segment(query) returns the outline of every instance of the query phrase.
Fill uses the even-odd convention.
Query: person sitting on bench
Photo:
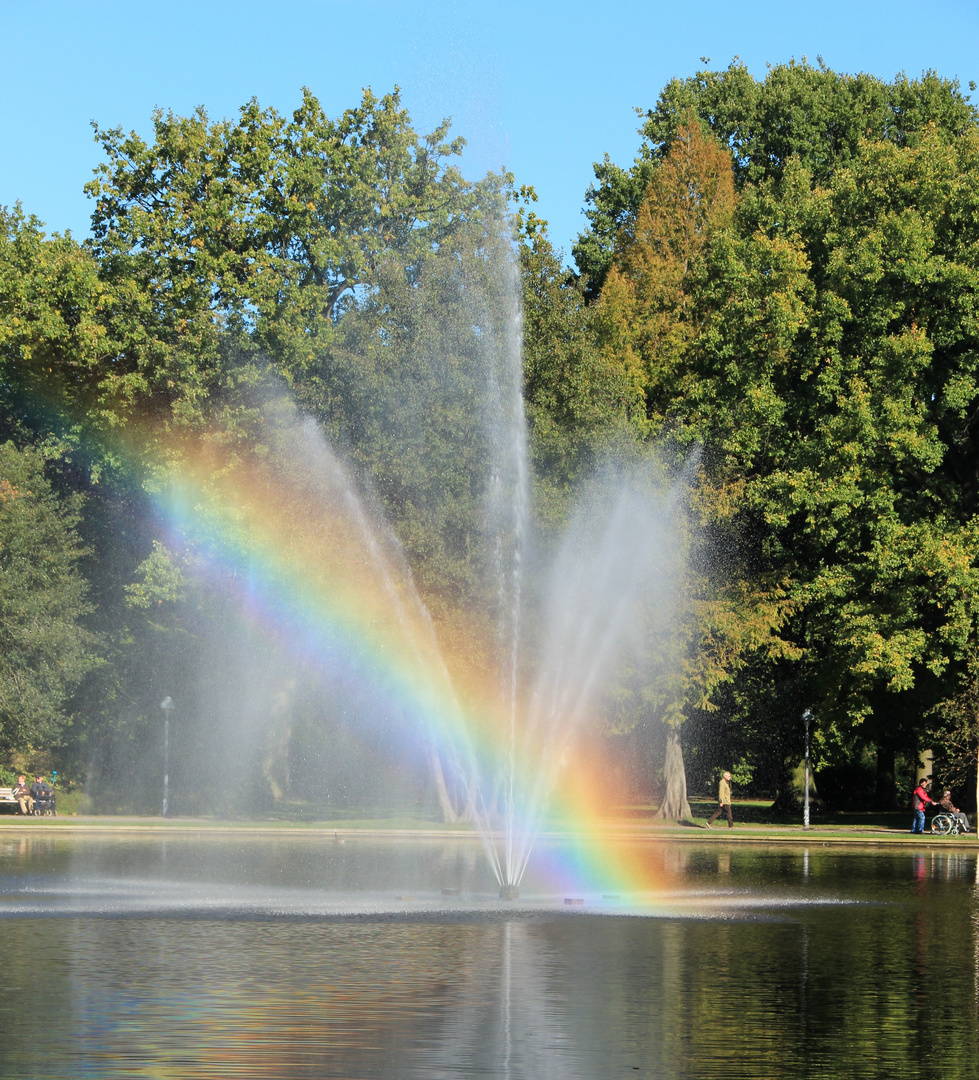
[[[34,805],[34,801],[24,775],[19,775],[17,779],[17,783],[12,791],[12,796],[18,803],[20,807],[20,811],[22,815],[28,815],[32,813]]]
[[[30,788],[30,793],[34,801],[34,813],[37,815],[54,808],[54,797],[53,792],[50,786],[44,779],[42,775],[38,774]]]

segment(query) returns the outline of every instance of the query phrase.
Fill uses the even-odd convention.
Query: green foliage
[[[156,452],[143,483],[162,489],[188,446],[215,445],[218,471],[245,470],[277,452],[265,405],[286,386],[304,413],[319,420],[358,467],[396,533],[437,618],[462,611],[489,612],[484,599],[486,548],[484,494],[496,415],[485,408],[505,355],[517,356],[512,228],[503,211],[508,178],[491,176],[473,185],[451,163],[464,143],[449,139],[447,122],[424,138],[415,133],[397,92],[378,98],[366,91],[360,106],[331,121],[308,90],[290,119],[250,102],[233,121],[211,122],[202,110],[187,118],[157,112],[152,142],[114,130],[96,132],[108,159],[88,190],[96,201],[93,247],[105,281],[123,298],[118,332],[146,383],[140,413],[153,421],[148,434]],[[122,642],[120,655],[132,656],[166,629],[167,655],[184,648],[155,616],[182,609],[169,601],[178,585],[157,549],[124,590],[135,649]],[[452,637],[452,648],[476,654],[493,635],[478,625]],[[144,718],[154,715],[148,693],[132,706]],[[162,675],[156,670],[144,683],[160,687]]]
[[[114,130],[96,132],[107,158],[92,183],[94,248],[105,279],[131,300],[129,335],[138,367],[146,374],[147,410],[164,421],[158,432],[170,459],[175,449],[166,432],[175,425],[203,433],[217,420],[223,443],[238,441],[244,454],[266,442],[257,405],[277,378],[285,380],[303,410],[322,421],[369,475],[424,581],[441,581],[456,599],[473,583],[472,552],[476,545],[488,416],[479,416],[483,358],[502,343],[503,321],[513,316],[501,283],[491,280],[509,258],[510,232],[502,213],[503,177],[469,184],[450,161],[462,151],[463,139],[449,140],[447,121],[425,138],[415,132],[396,92],[379,98],[367,90],[360,105],[332,121],[309,90],[290,119],[250,101],[235,120],[212,122],[201,109],[189,118],[156,112],[152,142]]]
[[[299,400],[308,412],[322,420],[338,445],[346,445],[380,498],[386,519],[394,526],[424,589],[436,604],[467,605],[480,590],[484,555],[481,525],[486,476],[494,452],[492,444],[494,417],[483,411],[492,388],[486,373],[504,359],[514,299],[505,280],[493,281],[493,267],[485,266],[487,237],[480,226],[458,231],[452,241],[408,266],[393,252],[377,268],[374,287],[342,320],[331,348],[322,352],[309,380],[298,387]]]
[[[93,217],[94,250],[106,278],[119,286],[128,304],[124,317],[137,369],[143,372],[154,402],[179,424],[196,423],[243,377],[220,344],[223,335],[249,338],[288,379],[299,381],[331,341],[333,327],[358,301],[358,289],[372,289],[386,257],[395,251],[408,271],[466,224],[473,189],[446,160],[461,152],[462,140],[447,141],[447,121],[424,139],[414,132],[396,91],[379,99],[366,90],[361,105],[331,121],[312,94],[305,90],[302,104],[289,120],[251,100],[234,121],[211,122],[202,109],[187,118],[156,112],[152,144],[118,129],[95,131],[108,159],[87,188],[96,205]]]
[[[769,532],[762,555],[793,573],[795,595],[806,611],[804,636],[819,658],[826,709],[856,717],[871,711],[877,690],[910,691],[926,672],[938,677],[966,646],[977,616],[976,431],[970,419],[979,397],[976,325],[970,296],[979,283],[974,210],[977,132],[950,143],[934,130],[913,147],[864,142],[853,165],[837,172],[829,186],[802,200],[798,183],[786,185],[797,210],[786,241],[805,253],[811,292],[785,352],[782,378],[752,376],[753,390],[767,404],[765,415],[739,429],[722,422],[721,448],[747,479],[745,501],[763,520]],[[783,236],[778,185],[764,186],[744,221],[771,236]],[[744,350],[739,368],[753,353]]]
[[[77,566],[84,553],[78,542],[79,499],[60,499],[44,475],[44,460],[36,449],[17,450],[11,441],[0,445],[0,752],[56,743],[71,720],[70,697],[82,681],[100,662],[95,637],[84,627],[84,618],[91,610],[86,598],[87,586]]]
[[[606,452],[619,442],[635,440],[636,430],[631,420],[641,409],[641,400],[621,358],[599,349],[593,324],[580,284],[561,264],[546,235],[546,228],[538,227],[527,233],[520,249],[523,309],[523,340],[524,395],[530,427],[538,510],[545,520],[560,519],[577,480]]]
[[[659,437],[673,392],[682,391],[682,384],[670,385],[682,368],[684,353],[699,324],[693,305],[696,277],[702,273],[703,253],[716,233],[728,225],[733,210],[734,194],[729,155],[713,140],[704,140],[694,123],[683,128],[667,159],[655,170],[633,224],[620,234],[617,257],[605,281],[595,318],[603,353],[609,361],[617,360],[624,368],[644,409],[633,419],[641,432]]]
[[[974,779],[979,755],[979,656],[973,651],[959,670],[955,682],[951,684],[949,693],[930,710],[926,721],[927,735],[939,749],[936,758],[936,771],[944,785],[957,786]]]
[[[914,747],[922,714],[935,710],[934,737],[966,746],[973,730],[955,720],[968,696],[979,616],[979,130],[976,111],[954,81],[846,75],[804,61],[773,66],[762,81],[739,62],[670,82],[643,119],[634,163],[601,162],[585,202],[589,226],[574,251],[580,277],[564,270],[533,207],[537,196],[505,175],[465,181],[447,122],[420,136],[395,93],[372,95],[332,120],[308,90],[291,116],[248,102],[232,120],[156,112],[151,138],[96,128],[105,159],[91,185],[94,241],[81,247],[16,209],[0,211],[0,439],[0,601],[0,740],[8,750],[72,739],[75,752],[124,777],[159,724],[159,700],[203,665],[200,644],[227,615],[219,595],[192,584],[196,574],[145,525],[149,504],[192,444],[217,446],[215,471],[247,470],[279,453],[266,402],[283,388],[354,461],[394,531],[441,629],[468,661],[488,659],[495,615],[488,587],[487,473],[500,466],[501,408],[523,302],[522,380],[540,524],[559,525],[590,468],[612,450],[641,458],[656,444],[674,471],[699,453],[691,568],[681,583],[690,611],[669,642],[652,643],[607,698],[608,726],[623,732],[657,718],[686,723],[700,769],[739,762],[761,783],[777,787],[798,757],[797,718],[808,704],[817,715],[813,758],[836,767],[873,744],[883,758]],[[87,722],[66,727],[79,708]]]
[[[834,72],[819,61],[815,68],[806,61],[771,66],[765,79],[758,83],[737,57],[724,71],[703,70],[688,78],[670,80],[653,108],[643,114],[640,151],[633,165],[627,169],[615,165],[607,158],[595,167],[596,182],[586,194],[589,227],[573,249],[579,269],[596,295],[611,264],[618,234],[634,219],[656,165],[668,155],[679,131],[693,112],[706,130],[732,151],[736,185],[741,189],[780,178],[791,162],[806,167],[815,184],[824,184],[859,157],[862,141],[885,140],[897,147],[916,146],[931,124],[950,142],[976,125],[976,110],[961,93],[958,84],[927,71],[919,80],[900,75],[890,84],[868,74],[847,75]]]
[[[979,405],[979,345],[974,298],[978,293],[977,118],[954,84],[933,77],[887,84],[800,64],[773,68],[762,85],[737,66],[669,85],[643,128],[644,145],[636,166],[590,199],[605,242],[599,322],[608,349],[625,358],[643,394],[649,432],[681,446],[702,445],[703,474],[698,496],[709,554],[702,586],[702,707],[775,752],[763,770],[775,775],[785,765],[780,730],[809,703],[820,717],[815,752],[837,762],[865,740],[892,747],[914,743],[916,720],[942,693],[943,678],[963,661],[979,619],[976,410]],[[694,259],[678,260],[660,238],[670,201],[662,180],[678,146],[689,140],[691,109],[731,150],[739,198],[732,218],[707,232]],[[599,212],[619,207],[614,236]],[[625,178],[635,185],[632,205],[623,198]]]
[[[125,588],[127,606],[146,611],[168,604],[181,603],[185,599],[188,588],[187,576],[183,569],[175,563],[173,555],[158,541],[154,541],[151,553],[139,566],[136,573],[137,580]]]
[[[0,435],[46,442],[54,452],[78,448],[78,425],[84,423],[102,432],[112,425],[133,394],[132,382],[115,369],[116,350],[111,331],[114,296],[99,276],[99,267],[91,254],[66,235],[47,239],[37,218],[25,216],[18,205],[13,211],[0,208]]]

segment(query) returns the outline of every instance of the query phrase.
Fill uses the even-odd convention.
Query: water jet
[[[264,443],[252,462],[211,442],[182,460],[165,508],[173,533],[226,570],[227,590],[243,612],[240,640],[214,629],[213,655],[201,667],[219,673],[195,710],[202,716],[223,715],[198,757],[211,762],[248,744],[274,800],[288,797],[294,768],[308,757],[295,751],[296,671],[301,671],[309,726],[301,750],[320,739],[321,770],[339,778],[333,789],[402,770],[412,784],[425,773],[426,797],[445,822],[474,825],[501,892],[518,889],[581,732],[599,728],[611,686],[626,663],[641,671],[666,660],[648,658],[671,631],[682,579],[685,482],[635,446],[618,461],[613,453],[567,496],[562,525],[533,529],[518,280],[508,239],[494,269],[458,286],[463,298],[404,348],[408,373],[370,389],[407,491],[377,493],[378,475],[351,448],[339,453],[328,430],[282,394],[256,406]],[[449,511],[468,520],[452,582],[442,559],[431,565],[404,540],[418,517],[444,528]],[[416,434],[456,447],[469,472],[445,477],[411,443]],[[402,299],[414,314],[431,315],[432,298],[413,286]],[[381,779],[355,802],[362,807],[389,793]],[[363,757],[347,758],[326,733],[340,733]],[[567,820],[595,812],[568,799],[561,809]],[[431,422],[444,412],[455,418],[446,433]],[[451,504],[461,484],[467,493],[464,513]],[[248,619],[259,620],[268,637],[260,641]],[[415,467],[429,484],[419,493]],[[415,517],[398,518],[406,501]]]

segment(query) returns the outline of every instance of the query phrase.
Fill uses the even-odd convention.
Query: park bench
[[[43,802],[39,805],[35,803],[35,815],[40,816],[53,816],[56,814],[55,803],[55,794],[53,790],[49,800]],[[13,795],[13,788],[9,787],[0,787],[0,808],[9,805],[16,808],[19,813],[19,805]]]
[[[20,810],[17,800],[13,797],[13,787],[0,787],[0,808],[8,805],[15,809],[18,814]],[[54,795],[49,804],[45,804],[44,811],[46,815],[54,812]]]

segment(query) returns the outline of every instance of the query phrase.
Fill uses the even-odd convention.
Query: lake
[[[591,1078],[642,1076],[707,1080],[863,1077],[979,1077],[979,880],[974,849],[764,845],[716,840],[644,841],[640,853],[662,890],[654,897],[571,890],[547,877],[548,844],[535,853],[518,901],[501,901],[477,841],[353,836],[341,845],[328,834],[217,832],[98,834],[22,826],[0,831],[0,1074],[4,1078],[418,1077]]]

